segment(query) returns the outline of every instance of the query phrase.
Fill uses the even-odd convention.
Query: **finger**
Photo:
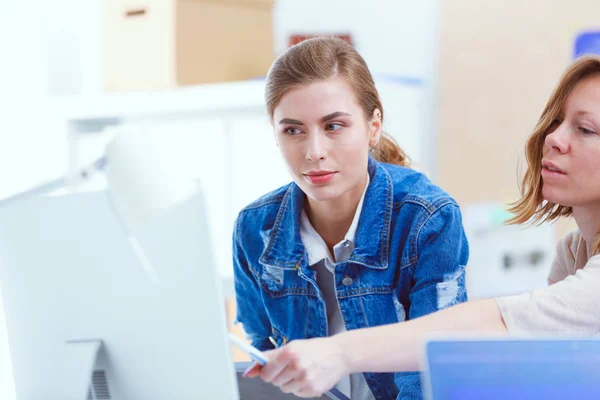
[[[272,384],[281,388],[283,385],[287,384],[292,381],[297,379],[301,379],[305,376],[305,372],[300,368],[299,369],[297,363],[289,362],[286,367],[277,377],[273,379]]]
[[[282,373],[292,359],[291,355],[288,349],[284,347],[284,348],[279,349],[269,352],[269,361],[266,366],[262,367],[261,377],[264,381],[269,383],[273,381],[278,375]]]
[[[306,379],[301,376],[296,379],[292,379],[288,381],[280,387],[280,390],[285,393],[295,393],[301,391],[306,385]]]
[[[259,376],[262,370],[263,366],[255,362],[249,367],[244,371],[243,376],[249,378],[254,378]]]
[[[277,349],[275,349],[263,351],[263,354],[267,360],[271,360],[277,357],[277,355],[281,352],[281,348]]]

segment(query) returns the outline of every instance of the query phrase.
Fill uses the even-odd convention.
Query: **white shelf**
[[[96,96],[66,97],[56,99],[58,108],[68,121],[75,121],[121,119],[135,119],[158,118],[181,114],[190,114],[201,115],[211,113],[217,113],[221,114],[252,111],[264,112],[264,81],[260,80],[232,82],[185,87],[167,91],[145,92],[110,93]]]
[[[79,121],[121,118],[145,118],[187,113],[205,114],[211,112],[215,112],[220,114],[252,111],[265,112],[264,95],[264,80],[252,80],[248,81],[230,82],[183,87],[167,91],[112,93],[90,96],[73,96],[57,97],[53,99],[57,111],[70,121]],[[383,98],[389,93],[401,91],[411,96],[421,91],[422,87],[418,85],[405,84],[400,81],[381,79],[375,82]],[[384,98],[384,108],[386,103]]]

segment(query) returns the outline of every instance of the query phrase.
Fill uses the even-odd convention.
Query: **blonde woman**
[[[425,335],[433,331],[526,332],[600,334],[600,255],[596,256],[600,249],[600,57],[588,56],[574,62],[565,72],[547,104],[534,131],[527,141],[526,152],[528,167],[522,183],[522,198],[514,204],[512,211],[516,214],[511,223],[524,223],[528,221],[547,222],[566,216],[573,216],[579,228],[560,241],[548,280],[550,286],[521,295],[463,303],[412,321],[344,333],[330,338],[293,342],[283,348],[268,352],[269,364],[261,370],[255,369],[248,375],[255,376],[259,375],[268,382],[284,382],[278,386],[285,392],[291,392],[301,397],[311,397],[327,390],[343,375],[359,371],[417,371],[422,339]]]
[[[292,340],[331,336],[342,332],[414,319],[467,300],[464,269],[468,259],[468,246],[458,205],[447,193],[430,182],[426,176],[407,167],[408,159],[392,138],[383,133],[384,109],[367,64],[354,48],[340,39],[314,38],[293,46],[275,60],[267,76],[265,98],[277,145],[293,179],[292,183],[265,195],[242,210],[237,218],[233,240],[233,258],[238,318],[255,347],[263,351],[279,347]],[[331,385],[355,400],[393,400],[400,394],[403,399],[421,399],[419,375],[414,373],[355,373],[338,377]],[[262,179],[269,171],[256,171],[256,179]]]

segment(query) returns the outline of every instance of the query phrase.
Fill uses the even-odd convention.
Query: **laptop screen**
[[[499,340],[464,341],[440,340],[430,341],[427,345],[427,355],[428,371],[426,375],[429,384],[430,396],[437,400],[456,399],[533,399],[600,398],[600,340],[508,340]]]

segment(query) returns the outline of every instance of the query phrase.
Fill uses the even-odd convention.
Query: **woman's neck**
[[[315,230],[323,239],[333,255],[333,247],[343,239],[351,225],[359,202],[365,189],[367,178],[365,175],[364,180],[353,188],[334,199],[327,201],[317,201],[309,199],[305,204],[305,210],[310,221]]]
[[[600,238],[600,204],[589,206],[577,206],[572,208],[572,215],[586,243],[591,246]]]

